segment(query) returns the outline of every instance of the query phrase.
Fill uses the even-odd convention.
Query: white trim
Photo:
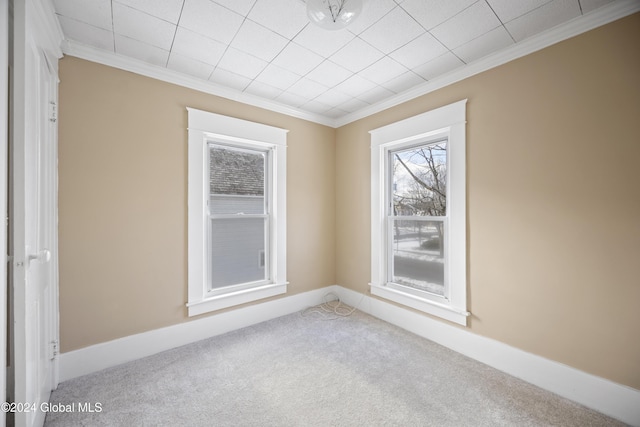
[[[9,67],[9,7],[7,1],[1,1],[0,6],[0,208],[1,218],[6,218],[8,211],[8,141],[9,97],[8,93],[9,83],[8,71]],[[7,378],[7,298],[8,283],[7,278],[7,229],[5,220],[0,227],[0,402],[6,402]],[[4,427],[6,423],[6,415],[3,411],[0,415],[0,427]]]
[[[189,130],[197,130],[203,132],[207,132],[209,136],[227,139],[231,138],[240,141],[246,140],[255,141],[261,144],[265,143],[279,145],[286,145],[286,137],[288,130],[250,121],[191,108],[187,107],[189,122]],[[215,128],[215,133],[210,130]]]
[[[253,106],[332,127],[334,120],[321,115],[302,110],[283,104],[247,93],[237,91],[210,81],[201,79],[163,67],[158,66],[79,43],[71,40],[67,40],[61,45],[64,54],[127,71],[166,82]]]
[[[336,290],[335,285],[246,307],[142,333],[129,336],[60,354],[60,380],[65,381],[174,348],[195,342],[299,311],[322,303],[325,295]]]
[[[503,343],[433,319],[415,312],[337,285],[335,292],[345,304],[357,306],[359,310],[409,331],[504,372],[621,421],[640,427],[640,391],[588,373],[552,360],[515,348]]]
[[[337,119],[330,118],[224,87],[215,83],[196,78],[162,67],[156,66],[134,59],[72,41],[67,40],[62,43],[62,50],[64,54],[109,66],[235,101],[332,127],[337,128],[432,92],[449,85],[545,48],[640,11],[640,3],[636,0],[616,0],[589,13],[510,46],[481,59],[468,64],[395,96]]]
[[[466,326],[468,317],[466,292],[467,288],[466,269],[466,99],[385,126],[371,131],[371,293],[375,295],[451,321]],[[388,274],[392,265],[388,255],[390,243],[387,208],[391,202],[387,198],[387,178],[390,172],[387,162],[389,150],[395,150],[419,142],[447,138],[448,165],[447,178],[447,220],[449,225],[447,235],[448,242],[445,267],[446,292],[443,299],[423,292],[412,295],[388,284]]]
[[[189,316],[194,316],[234,306],[286,293],[287,289],[287,282],[280,284],[269,284],[254,288],[250,288],[230,293],[225,293],[187,304],[189,312]]]
[[[188,314],[192,316],[286,293],[286,168],[287,130],[249,121],[203,111],[187,107],[189,125],[188,136]],[[270,202],[269,241],[269,284],[264,286],[256,284],[252,288],[239,291],[228,290],[215,296],[209,295],[208,276],[208,231],[209,216],[205,207],[205,200],[209,200],[208,181],[205,175],[208,168],[208,144],[212,140],[271,150],[269,173],[269,198]]]
[[[437,316],[446,320],[466,326],[466,321],[470,313],[466,311],[459,310],[454,307],[434,301],[425,299],[415,295],[400,291],[388,286],[382,286],[378,284],[370,283],[372,294],[417,310]]]
[[[53,2],[49,0],[38,0],[29,2],[32,8],[33,15],[29,16],[31,28],[37,34],[34,38],[39,41],[39,48],[46,52],[47,55],[57,59],[48,62],[53,68],[57,77],[58,73],[58,64],[57,60],[63,56],[61,45],[64,39],[64,35],[58,20],[53,6]]]

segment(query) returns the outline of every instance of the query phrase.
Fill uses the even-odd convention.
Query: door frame
[[[8,109],[9,97],[9,12],[8,1],[0,0],[0,28],[4,29],[0,33],[0,308],[0,402],[5,402],[7,383],[6,379],[7,330],[7,313],[8,309],[7,300],[8,283],[7,278],[7,219],[8,211],[8,131],[9,113]],[[4,427],[6,423],[6,415],[3,411],[0,416],[0,427]]]
[[[9,19],[11,26],[8,41],[13,50],[9,60],[10,73],[8,77],[10,86],[9,99],[10,131],[8,142],[11,149],[10,155],[20,161],[27,132],[27,108],[32,108],[27,102],[26,96],[32,83],[27,81],[27,49],[36,49],[46,62],[55,78],[55,86],[57,87],[58,59],[62,57],[61,45],[63,38],[61,29],[56,17],[52,2],[45,0],[0,0],[3,4],[8,3]],[[26,395],[26,384],[15,380],[16,369],[24,377],[25,361],[15,359],[14,348],[23,346],[28,337],[14,333],[14,325],[18,322],[24,323],[24,319],[16,318],[15,304],[20,301],[21,296],[24,303],[24,286],[15,285],[15,271],[19,271],[18,277],[24,277],[24,269],[29,261],[24,244],[24,236],[18,236],[25,230],[17,230],[10,218],[7,239],[15,243],[8,248],[12,251],[10,259],[11,263],[9,269],[8,304],[10,320],[10,335],[8,343],[10,356],[7,378],[7,399],[14,400]],[[11,194],[10,187],[24,182],[24,167],[16,169],[15,164],[8,175],[8,181],[4,187],[9,193],[8,209],[11,209],[10,216],[19,215],[24,208],[24,200],[19,200],[20,194]],[[53,297],[53,307],[47,320],[47,325],[52,325],[55,341],[59,340],[58,315],[58,281],[56,264],[51,282]],[[58,363],[56,358],[51,362],[52,388],[57,387],[58,377]],[[51,248],[51,262],[57,263],[57,229],[54,227],[54,239],[55,247]],[[15,413],[15,426],[26,425],[27,419],[24,413]],[[54,211],[52,221],[57,228],[57,185],[54,191]],[[44,117],[43,126],[49,125],[51,117]],[[57,89],[52,100],[57,105]],[[57,147],[57,131],[54,137],[54,147]],[[57,168],[56,162],[51,166]]]

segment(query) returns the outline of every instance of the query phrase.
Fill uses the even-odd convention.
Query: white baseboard
[[[292,313],[323,302],[326,294],[333,292],[345,303],[357,307],[362,311],[521,379],[631,425],[640,427],[640,391],[584,372],[560,363],[523,351],[500,342],[445,323],[403,308],[340,286],[335,285],[183,323],[122,338],[61,354],[59,358],[60,380],[64,381],[194,342]]]
[[[174,348],[289,314],[323,302],[323,297],[329,292],[335,292],[335,285],[250,306],[159,329],[133,335],[64,353],[59,356],[60,381],[64,381],[88,374]]]
[[[640,391],[587,373],[571,367],[515,348],[503,343],[433,319],[420,314],[337,285],[334,291],[345,304],[357,306],[359,310],[421,336],[511,375],[633,426],[640,426]]]

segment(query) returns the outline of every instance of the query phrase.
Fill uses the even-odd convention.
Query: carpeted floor
[[[531,385],[361,312],[331,320],[312,310],[283,317],[62,383],[51,397],[51,405],[66,405],[75,412],[49,412],[45,426],[581,426],[616,426],[624,424]],[[79,412],[83,403],[101,412]]]

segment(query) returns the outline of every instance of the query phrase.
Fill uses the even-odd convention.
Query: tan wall
[[[470,331],[640,390],[640,48],[640,13],[359,121],[343,127],[337,131],[337,280],[340,285],[365,293],[370,276],[369,130],[463,99],[468,98],[467,114],[468,252],[468,287],[471,317]]]
[[[245,105],[67,56],[60,63],[59,194],[61,348],[63,352],[188,320],[185,304],[187,299],[187,106],[288,129],[288,263],[289,295],[335,284],[335,129]]]

